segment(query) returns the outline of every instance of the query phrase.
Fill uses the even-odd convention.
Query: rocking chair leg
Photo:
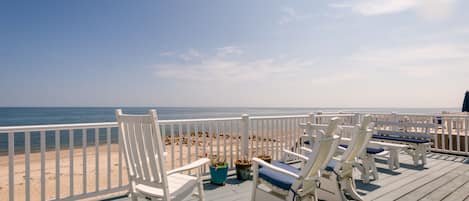
[[[138,201],[137,195],[134,193],[130,193],[129,196],[132,201]]]
[[[251,196],[251,201],[255,201],[256,197],[256,193],[258,185],[257,171],[257,167],[254,171],[257,173],[255,174],[253,174],[253,184]]]
[[[197,175],[198,179],[198,196],[200,201],[205,201],[205,198],[203,188],[203,181],[201,177],[200,178],[201,172],[201,171],[202,170],[198,169]]]
[[[201,180],[198,185],[198,196],[200,201],[205,201],[205,198],[203,188],[203,184]]]
[[[348,178],[345,182],[344,190],[355,200],[361,201],[363,200],[360,195],[356,192],[354,183],[353,178]]]

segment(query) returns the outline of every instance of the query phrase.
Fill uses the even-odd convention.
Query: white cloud
[[[341,72],[341,73],[323,76],[318,77],[313,79],[312,81],[313,85],[322,85],[330,83],[339,83],[349,81],[355,81],[361,79],[365,77],[364,74],[359,73],[355,72]]]
[[[418,16],[424,19],[431,20],[441,20],[446,19],[451,16],[457,0],[355,0],[345,3],[333,3],[329,4],[329,7],[334,8],[351,8],[355,12],[365,16],[383,15],[390,14],[398,13],[406,11],[411,11],[415,12]]]
[[[217,48],[217,56],[221,56],[222,57],[232,55],[241,55],[243,52],[241,48],[234,46],[224,46],[226,47]]]
[[[198,51],[192,48],[190,48],[186,53],[180,54],[178,55],[180,59],[187,61],[188,61],[200,58],[202,57],[202,54]]]
[[[309,61],[294,59],[281,60],[277,59],[261,59],[249,61],[241,61],[228,57],[229,55],[240,54],[243,52],[240,48],[235,48],[231,46],[228,47],[218,48],[217,53],[211,56],[200,57],[192,62],[183,64],[177,63],[168,63],[156,65],[158,76],[177,79],[203,81],[211,81],[215,80],[220,81],[234,81],[261,80],[266,78],[275,76],[282,77],[288,77],[301,74],[301,70],[312,66],[313,62]],[[180,59],[187,61],[183,58]]]
[[[400,12],[414,8],[418,5],[418,0],[362,0],[364,1],[359,1],[352,5],[352,9],[356,12],[366,16],[373,15],[389,14],[392,13]]]
[[[177,79],[203,81],[226,81],[228,82],[233,81],[237,82],[238,81],[259,80],[277,75],[283,77],[294,76],[304,68],[311,66],[310,62],[295,60],[280,61],[272,59],[258,60],[243,62],[226,59],[215,58],[203,59],[200,63],[178,65],[180,64],[161,64],[157,65],[157,76],[168,77]]]
[[[167,52],[161,52],[159,55],[163,57],[170,57],[175,55],[175,53],[170,51],[165,51]]]
[[[436,76],[441,73],[469,73],[469,67],[469,44],[436,44],[432,45],[426,45],[402,47],[386,48],[370,49],[357,52],[347,59],[356,65],[371,69],[380,69],[387,72],[395,72],[399,74],[414,77],[427,77]]]
[[[287,24],[291,22],[296,21],[308,19],[312,17],[312,15],[302,13],[293,8],[287,7],[282,9],[283,14],[281,18],[280,18],[278,22],[280,25]]]

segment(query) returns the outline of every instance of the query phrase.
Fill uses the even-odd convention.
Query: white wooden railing
[[[26,126],[0,127],[0,136],[8,135],[7,148],[8,157],[3,162],[8,165],[0,166],[0,170],[8,166],[8,186],[8,193],[0,194],[0,200],[70,200],[100,196],[123,191],[127,189],[127,174],[121,151],[115,122],[101,123]],[[298,127],[299,123],[312,122],[318,124],[326,124],[333,117],[337,116],[341,118],[341,125],[352,125],[359,122],[361,114],[355,113],[316,113],[316,114],[282,116],[254,116],[244,115],[240,117],[228,118],[165,120],[159,121],[162,134],[165,138],[168,169],[176,168],[189,163],[201,157],[217,156],[226,160],[230,168],[234,168],[234,161],[244,157],[250,158],[262,154],[270,155],[274,159],[280,159],[283,149],[297,150],[299,137],[305,132]],[[441,123],[441,127],[435,131],[432,150],[458,154],[468,155],[469,121],[469,115],[423,115],[401,114],[373,114],[374,120],[385,120],[436,123]],[[348,132],[346,128],[342,132]]]

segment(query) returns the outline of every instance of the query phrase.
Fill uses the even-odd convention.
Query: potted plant
[[[246,157],[242,157],[244,158],[235,161],[236,173],[238,181],[239,180],[246,180],[250,179],[251,175],[251,168],[252,164],[251,160],[246,159]]]
[[[270,155],[263,153],[262,154],[257,156],[258,158],[263,160],[269,163],[271,163],[272,159],[272,157]]]
[[[225,161],[225,159],[220,159],[222,158],[215,156],[217,155],[213,155],[211,158],[210,171],[211,179],[211,183],[219,185],[224,185],[227,178],[228,169],[228,165]]]

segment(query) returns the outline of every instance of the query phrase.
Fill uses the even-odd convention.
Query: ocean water
[[[141,114],[145,113],[150,109],[157,109],[159,119],[187,119],[198,118],[221,117],[238,117],[243,114],[258,115],[264,115],[307,114],[313,112],[321,111],[325,112],[332,111],[355,112],[386,113],[396,112],[401,113],[422,113],[426,114],[439,113],[442,111],[452,111],[457,112],[460,108],[257,108],[229,107],[223,108],[185,107],[131,107],[123,108],[124,113],[130,113]],[[111,122],[115,121],[115,115],[114,113],[117,108],[111,107],[22,107],[18,108],[12,107],[0,107],[0,126],[38,125],[49,124],[87,123],[106,122]]]
[[[332,111],[355,112],[386,113],[394,112],[403,113],[421,113],[428,114],[439,113],[442,111],[459,111],[459,108],[259,108],[237,107],[216,108],[192,107],[123,107],[124,113],[142,114],[146,113],[149,109],[157,109],[159,119],[183,119],[202,118],[225,117],[238,117],[244,114],[248,114],[252,116],[269,115],[285,115],[306,114],[321,111],[325,112]],[[54,124],[84,123],[111,122],[115,121],[115,107],[14,107],[0,107],[0,127],[5,126],[35,125]],[[24,134],[19,133],[14,136],[15,152],[19,153],[24,152]],[[0,133],[0,155],[7,153],[8,147],[8,136],[4,133]],[[31,135],[31,151],[39,151],[40,134],[34,131]],[[55,149],[55,136],[53,132],[46,132],[46,145],[47,149]],[[69,135],[68,131],[61,131],[60,136],[61,148],[68,148],[69,144]],[[74,133],[74,145],[78,147],[82,146],[82,130],[76,130]],[[95,129],[90,129],[87,133],[87,144],[91,145],[95,144]],[[100,143],[106,143],[106,131],[103,129],[99,129],[99,139]],[[113,143],[117,142],[117,129],[111,129],[111,140]]]

